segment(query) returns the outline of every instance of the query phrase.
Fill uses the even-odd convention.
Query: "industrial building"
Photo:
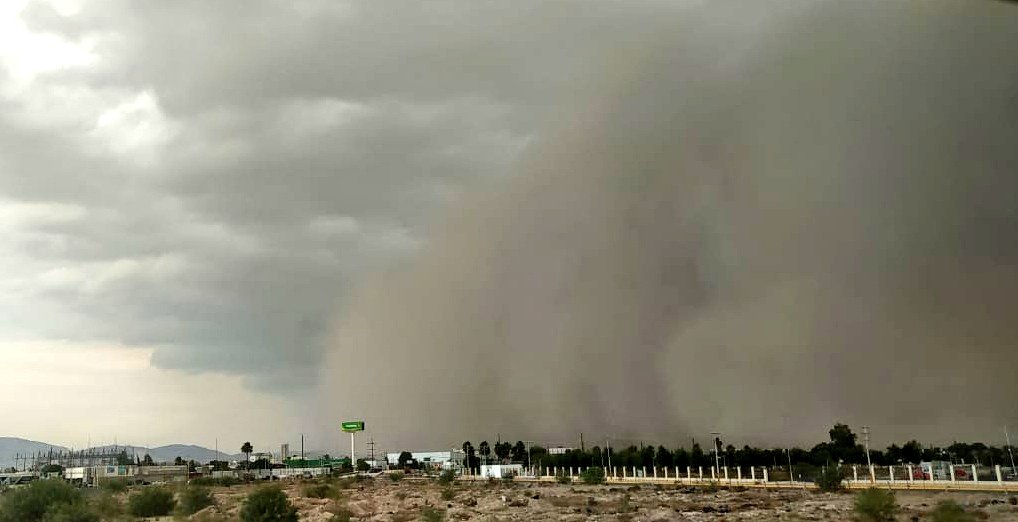
[[[496,479],[519,476],[523,474],[523,466],[520,464],[499,464],[489,465],[485,464],[480,466],[480,476],[487,478],[496,478]]]
[[[411,452],[413,460],[423,467],[434,469],[461,469],[465,458],[464,451],[454,449],[449,451],[435,451]],[[389,466],[398,466],[400,453],[387,453],[386,458]]]

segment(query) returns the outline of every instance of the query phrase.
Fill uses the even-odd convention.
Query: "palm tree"
[[[246,468],[249,472],[250,466],[250,455],[253,451],[253,447],[250,442],[244,442],[241,448],[241,452],[245,454],[246,458]]]
[[[478,453],[484,458],[484,462],[487,463],[488,456],[492,453],[488,442],[483,440],[478,447]]]

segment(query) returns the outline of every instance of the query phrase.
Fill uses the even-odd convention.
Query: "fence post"
[[[716,479],[716,467],[712,466],[711,469],[711,477],[712,481],[715,481]]]
[[[741,467],[740,465],[737,469],[737,478],[740,482],[742,479]]]
[[[889,466],[888,465],[889,473],[889,477],[890,483],[894,484],[893,465]]]
[[[726,465],[724,468],[724,478],[727,482],[729,479],[729,469]]]
[[[953,484],[956,480],[955,475],[955,466],[952,464],[949,465],[950,480]]]
[[[756,478],[755,473],[755,467],[750,465],[751,479],[752,480],[755,482]]]
[[[913,476],[914,478],[913,472],[913,468],[911,464],[910,463],[907,467],[908,475],[908,482],[913,482]]]
[[[853,465],[852,467],[853,471],[853,481],[856,482],[858,481],[858,471],[857,466]]]
[[[971,466],[973,478],[974,483],[979,481],[977,471],[976,465],[972,464]]]
[[[701,466],[699,466],[699,478],[702,482],[703,478],[703,467]]]
[[[763,482],[766,483],[768,482],[768,469],[765,467],[762,468],[763,472]]]

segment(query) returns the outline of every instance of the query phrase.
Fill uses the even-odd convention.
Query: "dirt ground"
[[[408,479],[397,482],[381,479],[331,481],[337,492],[329,499],[306,498],[301,492],[307,490],[308,483],[285,483],[281,485],[300,512],[301,521],[356,520],[386,522],[406,522],[418,520],[477,521],[514,521],[549,520],[569,522],[590,521],[727,521],[852,520],[852,494],[827,494],[798,491],[725,490],[709,491],[684,487],[624,486],[599,486],[513,483],[459,483],[443,486],[434,481]],[[940,500],[954,499],[980,520],[1018,521],[1018,500],[1009,495],[984,493],[907,492],[896,492],[900,521],[930,520],[928,514]],[[189,519],[208,522],[235,520],[244,498],[255,486],[237,486],[229,488],[215,488],[216,505],[200,512]]]

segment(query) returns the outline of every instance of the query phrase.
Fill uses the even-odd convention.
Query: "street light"
[[[716,464],[715,469],[718,476],[716,478],[720,478],[720,460],[719,449],[721,442],[719,437],[721,433],[719,432],[710,432],[714,437],[714,448]]]

